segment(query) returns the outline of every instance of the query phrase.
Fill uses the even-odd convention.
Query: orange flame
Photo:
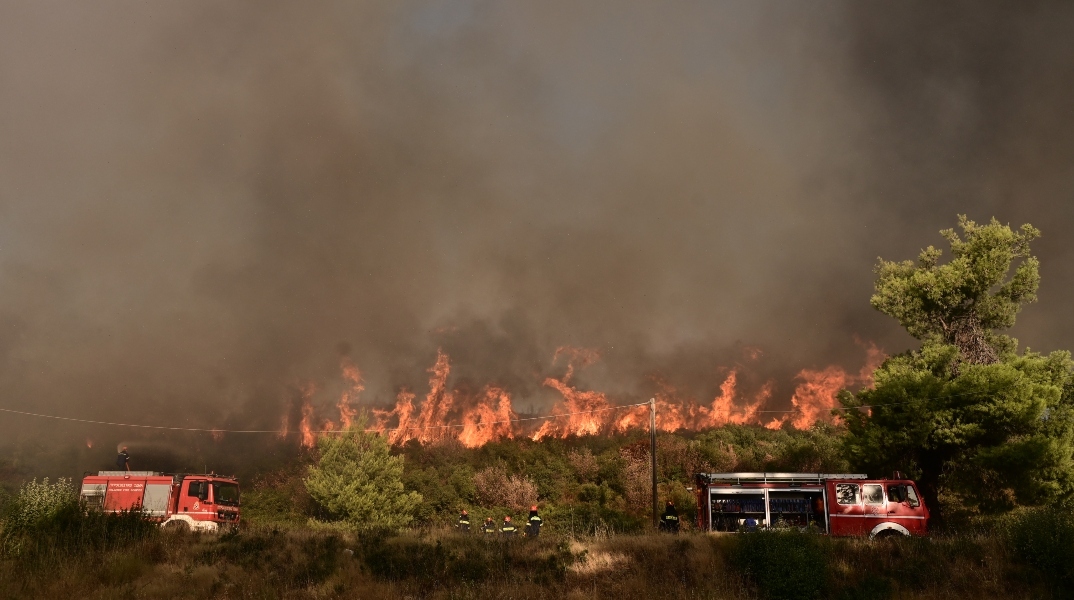
[[[866,361],[859,373],[858,380],[861,384],[869,388],[874,386],[874,371],[881,366],[887,357],[886,353],[878,347],[873,342],[863,343],[859,341],[859,345],[864,345],[866,352]]]
[[[374,430],[387,433],[390,443],[397,444],[412,440],[427,443],[456,439],[466,447],[477,447],[497,439],[514,437],[515,433],[512,421],[518,417],[512,407],[510,394],[499,386],[489,385],[476,398],[448,388],[447,381],[451,371],[449,356],[439,349],[436,361],[430,369],[429,390],[419,409],[414,406],[415,395],[404,388],[398,395],[395,406],[390,410],[373,409],[376,424]],[[395,421],[395,427],[389,427],[390,421]]]
[[[365,389],[359,369],[345,358],[342,365],[343,377],[351,383],[351,390],[343,392],[337,405],[340,415],[340,429],[345,430],[350,427],[358,411],[351,406],[352,400],[356,402],[360,394]]]
[[[536,439],[616,433],[649,426],[649,406],[643,405],[617,408],[603,391],[582,389],[573,382],[578,370],[599,361],[601,355],[596,350],[564,346],[555,350],[553,365],[565,356],[567,365],[563,377],[546,376],[544,385],[559,392],[561,399],[553,409],[554,417],[543,421],[535,430],[518,421],[508,390],[490,383],[477,393],[450,387],[451,365],[449,355],[438,349],[434,364],[429,368],[429,388],[419,405],[415,394],[404,388],[398,392],[394,406],[389,409],[374,409],[372,430],[384,434],[392,445],[414,440],[424,444],[453,440],[466,447],[478,447],[495,440],[525,436]],[[658,429],[663,431],[694,430],[733,424],[758,424],[774,430],[787,425],[804,430],[819,421],[832,421],[831,411],[836,405],[838,391],[856,383],[872,385],[872,372],[886,357],[873,343],[865,344],[866,365],[854,376],[837,366],[800,370],[788,413],[764,421],[762,408],[771,400],[775,383],[769,380],[753,391],[742,390],[742,363],[726,372],[717,394],[707,405],[680,393],[666,381],[656,380],[660,389],[655,394]],[[344,429],[352,425],[360,395],[365,388],[360,370],[346,359],[341,363],[342,377],[351,386],[343,392],[335,406],[339,413],[339,424],[325,419],[322,430],[328,432]],[[316,415],[311,400],[316,388],[311,383],[301,388],[301,446],[311,448],[316,441],[311,425]],[[758,348],[746,348],[745,360],[757,360],[762,354]],[[285,413],[279,434],[286,437],[290,423]]]
[[[806,429],[819,420],[828,418],[829,412],[837,405],[837,395],[839,391],[845,388],[851,379],[842,368],[835,366],[830,366],[820,371],[805,369],[798,374],[798,378],[803,381],[797,387],[791,401],[795,409],[791,422],[794,427],[800,429]]]
[[[604,393],[595,391],[581,391],[569,384],[573,375],[576,361],[582,366],[590,364],[599,358],[597,351],[564,347],[560,347],[555,353],[553,363],[562,354],[569,356],[568,367],[563,379],[546,378],[543,385],[556,389],[564,398],[552,411],[569,416],[546,420],[532,437],[535,441],[548,437],[566,437],[572,435],[595,435],[606,430],[605,422],[608,418],[608,410],[612,406]],[[612,429],[629,428],[634,421],[623,421],[632,418],[632,412],[626,412]]]
[[[470,448],[478,447],[496,439],[514,438],[513,425],[510,421],[516,418],[516,414],[512,408],[510,395],[503,389],[494,386],[490,386],[485,388],[483,397],[480,402],[466,413],[463,420],[464,426],[458,438],[463,445]]]
[[[282,416],[280,429],[277,432],[277,437],[281,439],[285,439],[289,433],[290,422],[289,415],[289,410],[285,409],[284,413]]]
[[[299,429],[301,434],[301,445],[306,448],[312,448],[315,444],[316,439],[311,427],[311,423],[313,416],[313,407],[311,403],[312,396],[315,390],[314,386],[311,384],[303,387],[302,392],[301,420],[299,425]]]

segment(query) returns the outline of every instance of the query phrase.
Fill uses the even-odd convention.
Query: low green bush
[[[1035,508],[1021,511],[1010,516],[1001,529],[1009,549],[1016,559],[1038,569],[1049,583],[1056,598],[1074,598],[1074,517],[1069,512],[1054,508]]]
[[[622,511],[592,503],[582,503],[572,506],[551,506],[541,513],[544,520],[543,531],[575,536],[583,536],[601,534],[627,534],[638,533],[644,530],[648,522],[645,518],[637,517]]]
[[[746,577],[754,582],[765,596],[773,600],[791,599],[806,600],[819,597],[826,586],[829,560],[822,540],[818,535],[788,531],[762,531],[738,535],[732,547],[732,562]]]
[[[117,514],[107,514],[87,509],[79,500],[70,481],[61,479],[51,483],[46,479],[39,483],[35,480],[24,485],[9,510],[0,535],[0,547],[5,555],[16,558],[25,563],[46,563],[50,560],[80,554],[90,551],[117,549],[159,534],[159,527],[139,512],[125,512]]]
[[[361,550],[362,558],[369,571],[378,578],[394,581],[414,579],[428,583],[445,580],[449,558],[448,553],[439,541],[434,545],[407,539],[388,541],[380,536],[365,539]],[[477,573],[481,568],[481,557],[475,553],[470,553],[465,570],[471,573]]]

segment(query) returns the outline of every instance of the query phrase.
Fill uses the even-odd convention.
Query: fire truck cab
[[[897,476],[893,479],[870,479],[863,474],[784,473],[716,473],[697,475],[698,527],[705,531],[745,531],[775,527],[796,527],[803,530],[810,529],[835,536],[853,536],[926,535],[929,512],[914,482]]]
[[[102,471],[84,478],[80,496],[88,508],[111,513],[138,511],[165,527],[215,532],[223,527],[237,525],[240,517],[239,498],[239,487],[235,478],[211,474],[165,474],[149,471]]]

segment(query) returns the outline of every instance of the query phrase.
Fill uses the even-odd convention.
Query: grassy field
[[[493,540],[432,528],[394,536],[358,537],[341,533],[258,527],[222,535],[179,533],[151,529],[130,533],[93,549],[79,550],[61,543],[46,543],[0,562],[0,596],[7,598],[518,598],[901,598],[1050,598],[1057,582],[1039,569],[1014,559],[1000,536],[963,536],[877,541],[829,538],[805,534],[679,535],[654,534],[571,537],[550,534],[537,539]]]
[[[475,450],[446,446],[433,453],[414,445],[399,450],[408,457],[402,482],[425,496],[412,528],[397,534],[357,534],[330,520],[311,498],[302,481],[312,456],[248,478],[243,494],[243,526],[238,531],[217,535],[165,531],[135,515],[110,516],[82,509],[72,480],[29,482],[0,495],[0,598],[445,598],[575,598],[656,599],[665,598],[792,599],[1074,598],[1074,516],[1059,508],[1022,509],[1006,516],[970,515],[945,533],[927,538],[871,541],[786,532],[712,535],[690,531],[693,507],[686,474],[707,468],[778,467],[801,470],[842,467],[824,430],[799,433],[727,428],[690,438],[662,438],[661,499],[674,498],[684,515],[684,533],[676,536],[652,533],[645,516],[651,505],[647,460],[634,451],[645,446],[633,438],[495,443]],[[547,525],[538,539],[501,540],[458,534],[448,526],[466,506],[475,525],[486,516],[523,518],[536,493]],[[499,493],[517,486],[517,498]]]

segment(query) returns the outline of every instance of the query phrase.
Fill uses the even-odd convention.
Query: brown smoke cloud
[[[402,385],[422,392],[438,347],[452,356],[454,378],[475,390],[491,382],[510,390],[519,410],[549,408],[557,396],[542,384],[559,345],[599,348],[603,359],[577,376],[580,383],[621,398],[648,396],[655,375],[701,398],[715,398],[728,370],[754,347],[764,351],[755,379],[776,378],[778,396],[789,407],[795,372],[837,363],[856,373],[865,355],[855,336],[897,353],[910,344],[897,325],[868,307],[875,257],[909,258],[963,213],[1043,228],[1041,303],[1026,312],[1016,334],[1036,349],[1071,348],[1074,325],[1067,308],[1074,281],[1069,231],[1074,221],[1074,165],[1073,8],[1068,4],[952,4],[563,2],[351,2],[7,3],[0,7],[0,387],[3,407],[79,416],[189,426],[278,427],[287,403],[307,381],[338,398],[342,354],[363,370],[365,402],[387,402]],[[83,442],[82,429],[4,416],[0,433],[36,435],[47,429]]]

